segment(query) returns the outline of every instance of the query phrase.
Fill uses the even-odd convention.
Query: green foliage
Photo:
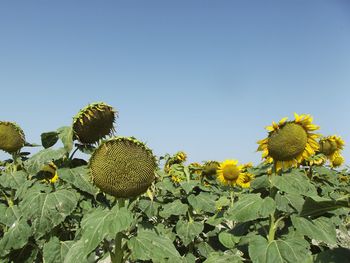
[[[212,176],[204,176],[180,162],[175,162],[171,165],[163,158],[168,165],[165,171],[157,170],[156,179],[145,194],[129,199],[117,199],[102,192],[93,184],[86,164],[88,160],[72,158],[77,151],[91,154],[98,145],[76,145],[73,152],[73,135],[71,127],[62,127],[56,131],[41,134],[43,149],[34,155],[18,160],[1,162],[0,177],[0,262],[43,262],[56,263],[96,262],[107,257],[113,262],[186,262],[191,263],[202,262],[209,263],[232,262],[345,262],[349,257],[350,242],[349,235],[350,222],[349,217],[350,199],[349,170],[336,170],[329,167],[303,167],[290,169],[276,174],[270,174],[268,165],[262,164],[248,169],[255,177],[249,189],[223,186]],[[37,173],[50,161],[57,165],[58,183],[49,184],[36,178]],[[63,148],[52,148],[60,139],[63,144]]]

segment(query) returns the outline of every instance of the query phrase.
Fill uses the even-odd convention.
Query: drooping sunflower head
[[[217,179],[224,185],[235,186],[240,175],[242,175],[242,170],[243,166],[242,165],[238,165],[238,161],[236,160],[225,160],[224,162],[220,163],[220,164],[217,170]]]
[[[11,154],[19,151],[25,144],[25,136],[23,131],[16,123],[12,122],[0,121],[0,149],[6,152]]]
[[[181,151],[177,152],[174,156],[174,160],[175,159],[180,162],[185,162],[187,159],[187,154],[185,152]]]
[[[74,137],[79,141],[84,144],[93,144],[104,138],[109,135],[112,135],[114,131],[114,123],[117,116],[118,118],[117,111],[112,107],[102,102],[97,103],[93,103],[88,105],[79,112],[73,119],[73,127]]]
[[[169,172],[171,166],[175,164],[181,164],[186,161],[187,157],[187,155],[186,153],[182,151],[178,151],[178,152],[169,158],[166,162],[164,166],[164,168],[165,172]]]
[[[204,163],[202,172],[202,176],[207,177],[215,177],[217,175],[217,171],[220,165],[221,164],[217,161],[215,161],[209,160]]]
[[[194,163],[190,163],[188,166],[189,170],[190,170],[191,174],[193,174],[198,177],[199,176],[201,175],[202,171],[203,168],[201,164],[196,162],[192,162]]]
[[[257,151],[262,151],[262,157],[269,163],[275,162],[277,172],[279,169],[296,166],[302,162],[302,161],[311,156],[318,150],[319,147],[316,139],[320,136],[312,132],[320,128],[312,123],[312,116],[303,114],[299,115],[295,113],[295,120],[287,122],[287,118],[284,118],[278,123],[273,122],[272,126],[265,127],[269,132],[268,137],[262,140],[258,141],[259,146]]]
[[[331,167],[338,167],[344,164],[345,160],[343,156],[338,152],[339,153],[335,153],[332,157],[331,162]]]
[[[151,150],[144,144],[134,138],[124,137],[114,137],[102,143],[94,152],[91,157],[88,165],[94,184],[104,192],[116,197],[120,197],[127,198],[134,197],[146,191],[147,189],[153,182],[155,177],[155,171],[157,167],[156,159]]]
[[[344,148],[345,143],[343,139],[339,136],[335,135],[330,136],[324,137],[319,140],[319,152],[325,155],[329,160],[331,164],[331,166],[336,167],[342,165],[345,159],[341,156],[341,152]]]
[[[36,177],[36,178],[41,180],[47,183],[55,183],[59,178],[57,171],[57,166],[52,162],[50,162],[42,166],[41,170],[38,173]]]

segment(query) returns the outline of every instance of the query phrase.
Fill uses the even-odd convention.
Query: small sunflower
[[[344,183],[348,183],[349,181],[349,176],[343,175],[341,175],[337,178],[339,178],[340,182]]]
[[[325,155],[329,160],[332,167],[336,167],[340,166],[344,163],[344,159],[342,155],[341,156],[341,151],[343,150],[345,143],[343,139],[339,136],[335,135],[330,136],[324,137],[319,140],[319,152]]]
[[[181,151],[179,151],[171,157],[169,158],[165,164],[164,169],[165,172],[169,172],[171,166],[175,164],[181,164],[186,161],[187,157],[187,154],[185,152]]]
[[[249,188],[250,186],[251,181],[254,179],[254,175],[249,173],[243,173],[241,174],[240,174],[237,180],[237,185],[243,188]]]
[[[197,179],[199,175],[200,176],[202,172],[202,168],[203,169],[201,164],[196,162],[194,162],[190,164],[189,163],[188,167],[190,171],[190,173],[196,176]]]
[[[36,176],[36,178],[43,181],[43,182],[50,183],[54,183],[59,179],[57,171],[57,166],[52,162],[50,162],[44,165]]]
[[[202,176],[207,177],[213,177],[217,176],[217,171],[220,165],[221,164],[217,161],[215,161],[209,160],[211,161],[206,161],[203,166],[202,175]]]
[[[312,132],[320,128],[312,123],[312,116],[304,114],[300,115],[295,113],[295,120],[291,121],[287,121],[287,118],[281,119],[279,123],[273,122],[271,126],[265,127],[269,132],[268,137],[262,140],[258,141],[259,146],[257,150],[262,152],[262,158],[264,158],[267,163],[275,162],[276,171],[286,168],[295,167],[304,160],[313,155],[318,150],[319,146],[316,140],[320,135],[313,133]]]
[[[217,179],[224,185],[235,186],[237,183],[238,178],[243,174],[242,171],[243,165],[238,165],[238,161],[236,160],[225,160],[224,162],[220,163],[220,164],[217,170]]]
[[[312,166],[322,166],[327,161],[327,157],[323,154],[322,153],[318,153],[304,160],[303,165]]]

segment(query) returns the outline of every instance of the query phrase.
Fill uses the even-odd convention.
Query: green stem
[[[275,221],[275,217],[273,213],[271,214],[270,215],[270,227],[268,235],[268,241],[269,243],[273,241],[275,238],[275,234],[278,227],[279,222],[285,217],[283,216],[281,217],[276,220]]]
[[[234,191],[232,187],[230,190],[230,195],[231,207],[233,207],[234,201]]]
[[[79,148],[77,146],[76,148],[73,152],[69,158],[69,160],[72,160],[75,153],[76,153]]]
[[[115,245],[114,252],[111,252],[110,254],[112,263],[123,263],[124,261],[123,256],[124,258],[124,251],[122,245],[123,234],[122,232],[118,232],[116,235],[115,240]],[[119,199],[117,199],[117,201],[119,208],[125,207],[125,199],[121,198]]]

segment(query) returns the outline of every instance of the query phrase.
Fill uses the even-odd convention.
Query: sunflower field
[[[258,141],[257,150],[262,152],[262,163],[256,166],[233,159],[221,160],[208,160],[201,163],[186,163],[187,155],[184,151],[156,157],[149,146],[133,137],[116,136],[115,125],[118,113],[112,106],[101,102],[87,105],[74,116],[71,125],[41,134],[41,146],[26,142],[24,131],[14,122],[0,120],[0,149],[8,153],[11,158],[7,160],[0,160],[0,262],[43,262],[48,263],[121,262],[180,262],[189,263],[254,262],[258,263],[273,262],[349,262],[350,254],[350,183],[350,171],[342,155],[345,144],[339,135],[321,136],[310,115],[294,115],[294,120],[284,119],[267,127],[267,137]],[[43,147],[35,155],[24,151],[22,147]]]

